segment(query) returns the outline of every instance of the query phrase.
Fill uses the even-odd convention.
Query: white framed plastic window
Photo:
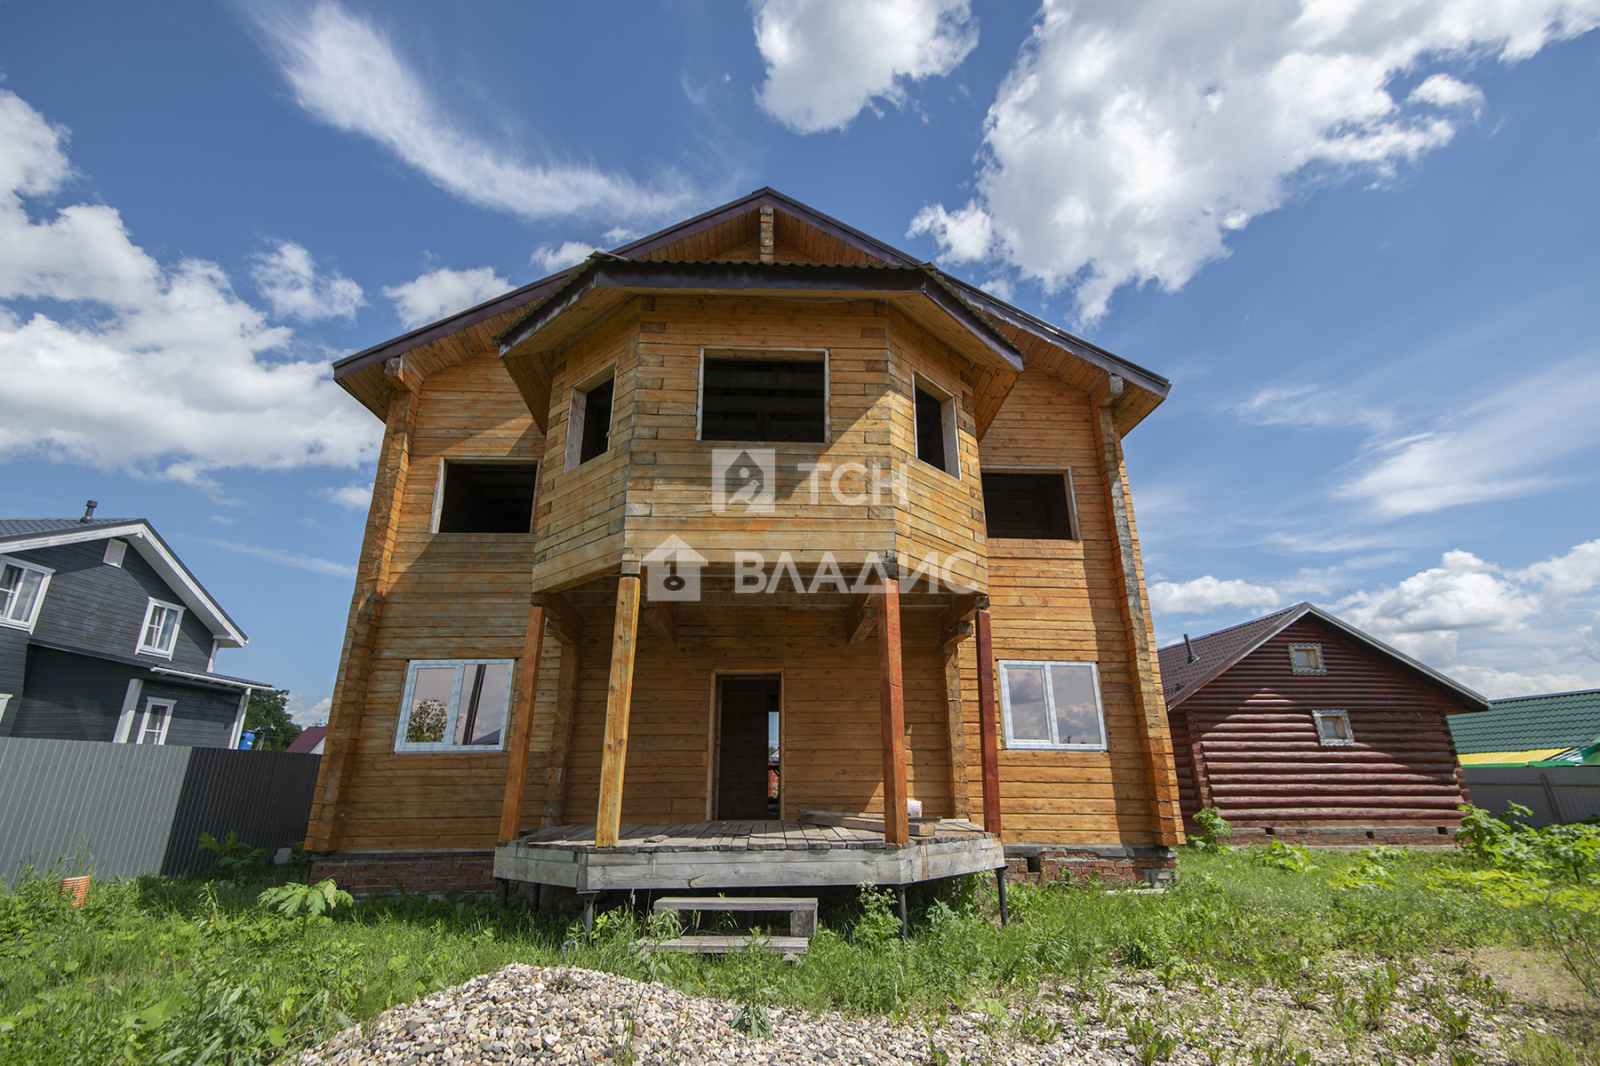
[[[53,570],[17,559],[0,556],[0,625],[33,631]]]
[[[137,651],[142,654],[156,655],[168,659],[172,659],[179,627],[184,611],[184,607],[151,598],[148,602],[147,610],[141,628]]]
[[[1107,750],[1107,739],[1096,664],[1091,662],[1062,662],[1010,660],[999,662],[1005,741],[1008,748],[1059,750]]]
[[[1326,675],[1321,643],[1292,643],[1288,647],[1292,670],[1295,675]]]
[[[1320,746],[1351,746],[1355,743],[1348,713],[1342,710],[1319,710],[1312,713]]]
[[[168,699],[159,699],[151,697],[146,702],[145,709],[138,723],[134,744],[165,745],[176,701]]]
[[[482,660],[420,660],[409,663],[394,747],[395,752],[489,751],[502,750],[510,702],[513,659],[490,659]]]

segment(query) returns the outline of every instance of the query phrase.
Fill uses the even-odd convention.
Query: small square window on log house
[[[1313,711],[1319,744],[1323,746],[1353,746],[1354,738],[1347,712],[1338,710]]]
[[[1070,471],[1052,472],[983,472],[982,479],[987,534],[988,538],[1079,540]]]
[[[711,441],[827,443],[827,366],[825,353],[706,350],[702,366],[699,439]]]
[[[440,533],[531,533],[538,464],[512,461],[469,462],[446,461],[441,475],[442,483],[438,498],[436,531]]]
[[[919,460],[951,475],[960,478],[960,469],[954,397],[919,375],[914,378],[914,394],[916,453]]]
[[[573,387],[565,450],[565,470],[571,470],[605,454],[609,449],[613,415],[615,384],[615,368],[614,364]]]
[[[1289,652],[1292,670],[1295,675],[1323,675],[1327,673],[1322,654],[1322,646],[1317,643],[1298,643],[1289,645]]]

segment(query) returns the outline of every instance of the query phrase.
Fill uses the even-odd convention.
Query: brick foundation
[[[1008,881],[1038,884],[1063,881],[1077,883],[1095,883],[1117,887],[1138,887],[1171,883],[1176,873],[1176,854],[1172,849],[1161,847],[1136,848],[1053,844],[1008,844],[1005,848]]]
[[[1249,827],[1235,826],[1227,842],[1236,845],[1265,844],[1277,839],[1295,845],[1334,847],[1368,847],[1378,845],[1409,846],[1451,846],[1455,844],[1456,826],[1353,826],[1297,827],[1293,826]]]
[[[454,851],[421,853],[340,853],[315,857],[311,863],[310,882],[315,883],[330,877],[343,889],[358,898],[395,891],[397,880],[405,893],[441,896],[453,890],[463,894],[478,895],[495,891],[499,887],[492,874],[493,851]]]

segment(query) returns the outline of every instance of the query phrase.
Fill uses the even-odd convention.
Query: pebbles
[[[1471,1034],[1452,1041],[1440,1035],[1433,1053],[1405,1055],[1410,1061],[1450,1063],[1450,1049],[1471,1049],[1483,1063],[1505,1062],[1502,1040],[1540,1020],[1497,1013],[1452,991],[1448,977],[1419,964],[1405,980],[1383,1029],[1361,1033],[1351,1041],[1339,1034],[1329,1005],[1297,1004],[1283,991],[1232,984],[1167,988],[1149,974],[1120,971],[1090,993],[1047,987],[1034,996],[982,1002],[976,1009],[924,1016],[923,1025],[771,1007],[772,1038],[750,1037],[733,1028],[740,1005],[594,971],[514,965],[387,1012],[369,1026],[349,1029],[299,1056],[299,1066],[435,1066],[439,1064],[502,1063],[718,1066],[722,1064],[914,1064],[922,1066],[1041,1064],[1124,1064],[1138,1062],[1129,1041],[1129,1022],[1144,1017],[1178,1040],[1169,1061],[1178,1065],[1261,1060],[1252,1050],[1271,1043],[1310,1050],[1315,1062],[1372,1062],[1394,1054],[1393,1044],[1403,1034],[1438,1029],[1433,1012],[1448,1009],[1472,1014]],[[1368,967],[1352,961],[1335,968],[1331,985],[1358,990]]]

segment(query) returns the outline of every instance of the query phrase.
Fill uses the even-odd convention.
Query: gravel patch
[[[1550,1031],[1545,1017],[1461,990],[1461,959],[1442,956],[1407,967],[1377,1030],[1351,1024],[1362,990],[1388,973],[1369,961],[1341,959],[1325,970],[1315,994],[1210,981],[1203,973],[1170,988],[1148,972],[1115,971],[1089,991],[1049,985],[1026,994],[924,1016],[923,1024],[774,1007],[768,1010],[774,1035],[763,1040],[735,1029],[740,1005],[594,971],[514,965],[386,1012],[367,1026],[349,1029],[298,1056],[299,1066],[435,1066],[442,1063],[639,1064],[911,1064],[926,1066],[1138,1063],[1136,1034],[1147,1033],[1144,1052],[1152,1051],[1149,1034],[1171,1036],[1170,1063],[1295,1066],[1297,1050],[1310,1053],[1299,1062],[1508,1063],[1504,1049],[1529,1030]]]

